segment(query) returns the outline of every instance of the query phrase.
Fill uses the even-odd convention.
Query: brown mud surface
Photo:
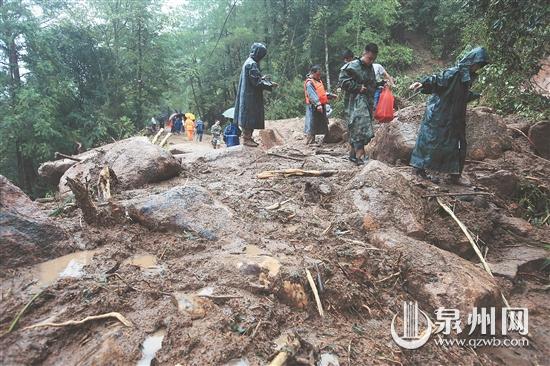
[[[372,241],[348,191],[349,184],[364,169],[347,162],[346,144],[332,144],[319,147],[305,146],[300,137],[302,118],[266,123],[284,143],[269,149],[239,147],[212,152],[205,143],[187,143],[178,137],[176,143],[186,145],[182,155],[183,172],[176,178],[115,194],[113,201],[126,202],[136,197],[157,196],[175,187],[201,187],[195,192],[208,198],[197,197],[184,222],[154,230],[129,219],[123,224],[92,227],[82,220],[79,208],[54,218],[75,240],[74,254],[34,266],[1,271],[0,360],[1,365],[151,365],[266,365],[279,353],[287,335],[299,341],[287,365],[317,365],[320,360],[336,356],[340,365],[546,365],[550,356],[550,306],[548,264],[541,258],[548,257],[549,226],[520,228],[503,225],[497,217],[520,217],[525,213],[514,197],[503,197],[489,187],[477,185],[477,175],[505,169],[547,190],[549,186],[550,162],[533,156],[522,136],[515,138],[513,149],[499,159],[468,163],[464,174],[470,186],[426,183],[415,178],[407,166],[393,167],[409,184],[422,202],[423,240],[479,265],[458,225],[442,210],[430,194],[454,192],[487,192],[491,195],[442,197],[477,238],[489,263],[500,263],[507,275],[496,274],[496,282],[512,307],[529,307],[529,347],[512,349],[443,347],[431,340],[419,350],[403,350],[393,342],[389,329],[393,316],[402,313],[403,300],[416,300],[425,307],[432,306],[411,289],[409,275],[413,271],[397,249],[381,248]],[[113,319],[96,320],[73,326],[24,329],[39,322],[62,322],[117,311],[133,324],[130,328]],[[255,176],[262,171],[290,168],[339,171],[329,177],[290,177],[259,179]],[[326,316],[320,317],[311,288],[306,280],[306,267],[316,280]],[[38,291],[39,295],[21,317],[14,332],[4,334],[17,314]],[[228,212],[227,216],[204,217],[213,205]],[[39,204],[46,214],[57,208],[61,202]],[[531,248],[533,256],[513,265],[512,261]],[[203,236],[198,228],[216,228],[215,237]],[[399,226],[385,230],[404,231]]]

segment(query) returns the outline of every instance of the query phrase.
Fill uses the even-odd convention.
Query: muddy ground
[[[152,230],[133,220],[105,226],[89,226],[76,208],[54,218],[74,239],[75,254],[38,265],[1,271],[0,327],[5,331],[21,309],[37,292],[41,292],[20,318],[15,330],[0,337],[0,362],[4,365],[125,365],[136,364],[185,365],[267,365],[279,352],[287,334],[300,340],[288,364],[313,365],[336,356],[340,365],[546,365],[550,356],[550,305],[548,269],[540,262],[526,260],[516,274],[496,276],[496,280],[512,307],[529,307],[530,347],[513,349],[442,347],[431,341],[420,349],[411,351],[399,348],[390,337],[390,324],[394,314],[402,314],[402,300],[419,300],[408,288],[407,271],[397,250],[374,249],[364,228],[353,221],[354,209],[345,188],[362,169],[346,161],[346,144],[305,146],[299,132],[301,119],[267,123],[285,144],[268,150],[242,147],[215,152],[176,137],[170,143],[183,144],[183,172],[175,178],[132,191],[116,192],[114,200],[123,202],[138,196],[159,194],[175,187],[202,187],[227,214],[206,218],[200,202],[194,207],[197,224],[216,227],[215,240],[197,230]],[[524,214],[516,199],[482,188],[492,195],[442,198],[454,208],[456,214],[482,242],[489,264],[515,258],[530,248],[549,249],[548,226],[530,228],[528,233],[518,233],[490,218],[497,206],[499,213],[517,217]],[[506,169],[548,188],[550,162],[533,156],[524,140],[516,137],[513,150],[500,159],[468,163],[465,174],[472,185],[461,187],[417,181],[407,166],[395,167],[420,194],[475,191],[476,174]],[[427,236],[425,240],[446,249],[450,241],[469,245],[456,223],[440,209],[434,198],[425,197]],[[35,323],[74,320],[110,312],[119,312],[133,324],[130,328],[111,318],[72,326],[23,329]],[[296,177],[257,179],[259,171],[293,168],[339,171],[330,177]],[[321,318],[305,274],[306,267],[324,285],[320,297],[326,314]],[[41,209],[50,213],[63,203],[59,201],[41,204]],[[466,250],[460,255],[477,264],[476,258]]]

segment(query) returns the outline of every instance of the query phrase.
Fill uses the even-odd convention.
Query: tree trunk
[[[142,108],[143,100],[143,90],[142,67],[143,56],[142,43],[142,19],[141,14],[138,18],[138,58],[137,83],[138,93],[136,110],[137,118],[137,124],[138,128],[142,128],[143,118],[143,106]]]
[[[325,59],[325,68],[327,84],[327,91],[330,92],[331,90],[330,72],[329,65],[329,58],[328,43],[327,30],[326,21],[326,17],[325,15],[324,24],[324,39]]]
[[[194,84],[193,77],[191,77],[190,81],[195,104],[198,112],[199,112],[199,116],[201,116],[203,115],[197,97],[195,90]]]

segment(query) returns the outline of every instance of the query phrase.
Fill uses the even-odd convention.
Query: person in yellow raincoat
[[[187,116],[186,120],[185,121],[185,128],[187,135],[189,141],[193,141],[195,127],[195,123],[191,116]]]

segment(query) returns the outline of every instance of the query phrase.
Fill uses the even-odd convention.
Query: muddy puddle
[[[91,262],[92,256],[100,251],[98,250],[92,250],[88,251],[82,251],[73,253],[41,263],[35,266],[32,271],[34,278],[37,282],[36,286],[41,287],[46,287],[54,283],[61,278],[80,278],[85,274],[84,267]]]
[[[155,255],[147,254],[138,254],[140,255],[135,255],[127,259],[123,263],[123,265],[131,265],[136,266],[142,269],[145,273],[153,275],[156,274],[160,274],[164,271],[164,267],[158,263],[158,259]]]
[[[138,361],[137,366],[150,366],[156,354],[162,347],[162,342],[166,333],[165,329],[161,329],[148,336],[144,341],[142,345],[142,358]]]
[[[205,298],[214,294],[214,287],[205,287],[194,293],[175,292],[173,295],[177,305],[179,312],[189,315],[192,319],[196,319],[204,317],[206,313],[205,305],[210,301]]]
[[[238,359],[233,359],[223,365],[225,366],[249,366],[250,364],[247,358],[240,358]]]

